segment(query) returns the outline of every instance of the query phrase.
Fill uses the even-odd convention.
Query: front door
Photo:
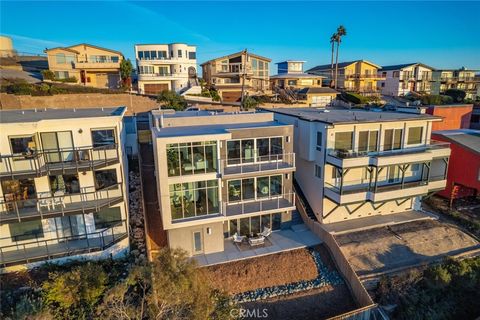
[[[202,231],[194,231],[193,234],[193,253],[195,254],[199,254],[203,253],[203,242]]]

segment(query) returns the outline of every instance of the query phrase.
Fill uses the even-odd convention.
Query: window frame
[[[102,148],[111,149],[116,148],[117,143],[118,139],[117,138],[116,127],[106,127],[102,128],[91,128],[90,131],[90,135],[92,148]],[[109,144],[99,145],[95,146],[94,137],[93,135],[94,131],[109,131],[109,130],[113,131],[113,139],[114,139],[113,143]]]

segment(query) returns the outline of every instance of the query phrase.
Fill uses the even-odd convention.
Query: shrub
[[[245,110],[252,109],[257,107],[259,103],[258,102],[256,99],[250,96],[245,96],[242,103],[242,108]]]
[[[50,70],[43,70],[41,73],[43,77],[44,80],[55,80],[55,76],[54,72],[53,72]]]
[[[369,102],[370,101],[368,97],[360,95],[360,94],[349,92],[342,92],[341,96],[346,100],[355,104],[365,104]]]
[[[449,89],[445,91],[444,95],[448,96],[452,98],[453,102],[458,103],[459,103],[463,102],[466,96],[466,92],[462,90],[458,89]]]
[[[420,97],[420,99],[423,105],[438,105],[451,104],[453,101],[452,97],[443,95],[424,95]]]
[[[184,97],[180,95],[173,91],[165,90],[161,92],[157,98],[157,102],[163,103],[166,108],[173,109],[177,111],[184,111],[187,106],[188,105]]]

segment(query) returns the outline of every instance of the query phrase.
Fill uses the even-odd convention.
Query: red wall
[[[464,105],[454,105],[450,106],[446,105],[440,106],[431,106],[427,109],[426,113],[436,116],[443,117],[443,121],[433,122],[432,125],[432,131],[441,130],[467,129],[470,127],[470,123],[473,106],[472,104],[468,104]]]
[[[442,141],[451,142],[451,154],[449,162],[447,178],[447,184],[445,190],[439,192],[437,193],[449,199],[454,183],[460,184],[477,190],[478,195],[480,192],[480,181],[478,180],[480,167],[480,154],[474,152],[462,146],[450,141],[442,136],[432,133],[432,139]],[[469,195],[470,190],[464,188],[460,188],[459,197]]]

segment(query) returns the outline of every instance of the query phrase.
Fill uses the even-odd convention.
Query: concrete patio
[[[276,253],[286,251],[317,245],[322,241],[303,224],[292,225],[290,229],[275,231],[268,237],[270,243],[265,246],[252,247],[247,250],[241,250],[233,243],[232,239],[224,239],[224,251],[216,253],[198,255],[194,257],[201,266],[204,266],[218,264],[262,256]]]

